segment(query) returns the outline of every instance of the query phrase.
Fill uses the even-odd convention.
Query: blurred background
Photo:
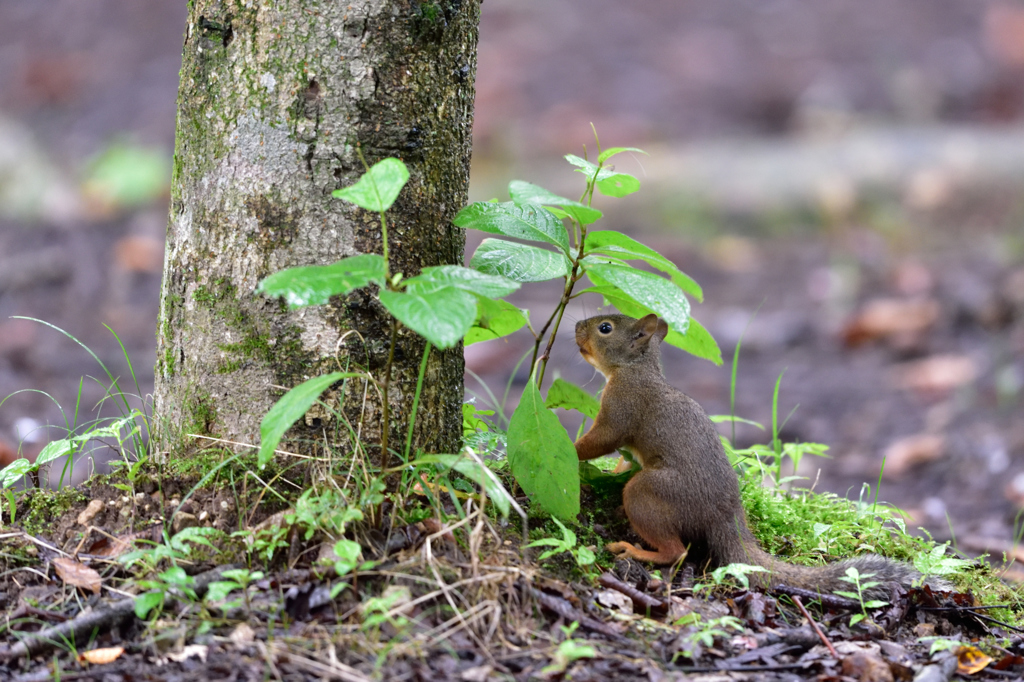
[[[1016,554],[1024,488],[1024,4],[1003,0],[715,0],[647,0],[639,4],[608,0],[485,0],[482,8],[471,199],[505,198],[507,181],[520,177],[570,197],[582,191],[582,180],[561,157],[594,150],[592,122],[605,146],[642,146],[650,156],[622,155],[617,167],[640,177],[641,192],[624,199],[597,198],[606,217],[599,227],[623,230],[663,252],[703,285],[706,299],[693,313],[719,341],[727,362],[722,368],[669,349],[664,360],[669,379],[714,413],[728,413],[731,353],[744,332],[737,382],[736,413],[770,424],[773,387],[781,374],[779,409],[786,439],[828,443],[832,458],[805,461],[800,471],[816,488],[858,498],[864,482],[881,483],[879,497],[905,509],[916,524],[968,551]],[[0,401],[0,448],[37,449],[54,434],[38,427],[72,420],[83,375],[79,411],[92,416],[104,392],[100,368],[84,349],[54,329],[11,316],[32,316],[59,326],[90,347],[128,387],[133,382],[113,329],[131,357],[142,396],[150,392],[181,46],[187,8],[184,0],[0,1]],[[498,396],[530,338],[518,336],[467,348],[467,390],[485,404],[490,390]],[[571,322],[594,313],[601,301],[580,299],[556,344],[551,368],[595,392],[603,381],[580,359],[571,338]],[[559,288],[528,284],[515,301],[546,318]],[[769,435],[744,426],[736,434],[740,446],[768,440]],[[468,255],[480,239],[470,234]]]

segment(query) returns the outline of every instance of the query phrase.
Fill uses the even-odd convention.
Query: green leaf
[[[642,149],[629,147],[614,147],[605,150],[600,153],[598,157],[598,162],[601,163],[620,153],[627,152],[634,152],[646,155],[649,154]]]
[[[529,245],[497,239],[488,238],[483,240],[472,257],[469,265],[484,273],[499,275],[517,282],[538,282],[567,276],[570,271],[570,265],[565,255]]]
[[[723,364],[721,352],[716,342],[707,330],[691,316],[686,333],[682,334],[671,328],[664,342],[674,346],[719,365]],[[605,300],[607,304],[613,305],[623,314],[636,318],[640,318],[655,311],[648,307],[639,304],[619,288],[611,285],[603,285],[588,288],[577,293],[595,293],[601,295]]]
[[[165,196],[171,181],[171,159],[167,152],[123,143],[115,143],[106,149],[92,164],[88,170],[83,189],[88,196],[115,207],[135,207],[150,203]]]
[[[505,301],[482,298],[477,299],[477,316],[476,320],[465,337],[465,345],[486,341],[510,335],[527,324],[527,320],[524,311]]]
[[[717,365],[722,365],[723,361],[720,348],[714,338],[701,323],[691,316],[688,328],[684,335],[672,330],[664,341],[668,343],[698,357],[706,359]]]
[[[577,201],[572,200],[556,195],[541,187],[521,180],[513,180],[509,185],[509,193],[515,203],[519,204],[528,203],[547,206],[554,205],[561,206],[565,214],[569,215],[583,225],[592,224],[602,217],[602,212]]]
[[[145,619],[151,610],[161,605],[164,600],[164,593],[161,591],[149,592],[140,595],[135,599],[134,608],[136,616],[140,619]]]
[[[510,422],[508,432],[508,460],[513,474],[522,488],[539,507],[555,517],[573,521],[579,511],[579,487],[578,458],[573,444],[555,414],[544,406],[532,375]]]
[[[339,577],[343,576],[349,573],[357,567],[362,551],[362,549],[358,542],[346,539],[341,539],[333,546],[333,552],[338,558],[334,565],[336,572]]]
[[[613,197],[623,197],[633,193],[639,190],[640,186],[639,180],[635,177],[631,175],[623,173],[615,173],[609,177],[603,179],[599,179],[596,185],[598,191],[606,196]]]
[[[607,168],[600,168],[596,165],[577,156],[570,154],[565,156],[566,160],[578,167],[576,171],[584,173],[589,180],[596,179],[596,188],[604,195],[614,197],[622,197],[635,192],[639,189],[641,183],[633,176],[628,174],[615,172]]]
[[[258,463],[261,467],[270,460],[282,437],[291,426],[306,413],[324,390],[334,383],[343,379],[362,375],[355,373],[334,372],[329,374],[312,378],[291,389],[280,398],[262,419],[260,427],[261,441],[258,457]]]
[[[566,254],[569,250],[568,234],[562,222],[551,213],[542,207],[531,204],[476,202],[465,207],[458,213],[453,222],[457,226],[532,241],[541,241],[557,246]]]
[[[422,295],[416,291],[402,292],[382,290],[379,295],[381,303],[403,324],[428,340],[435,346],[441,349],[451,348],[459,342],[471,328],[476,317],[477,309],[477,298],[467,291],[449,286]]]
[[[672,283],[656,275],[630,267],[592,261],[588,262],[584,258],[584,266],[592,281],[599,286],[604,283],[610,283],[622,291],[627,297],[651,310],[665,320],[671,328],[681,333],[687,330],[690,318],[690,304],[681,290]]]
[[[383,257],[376,254],[363,254],[344,258],[331,265],[294,267],[278,272],[263,280],[257,290],[269,296],[284,296],[288,307],[292,309],[310,305],[317,305],[327,303],[331,296],[345,294],[372,283],[383,285],[385,280],[387,265]]]
[[[11,486],[23,477],[34,468],[33,464],[28,459],[20,458],[0,470],[0,483],[4,489]]]
[[[612,230],[600,230],[587,233],[585,243],[585,254],[600,253],[626,260],[643,260],[655,268],[667,274],[676,285],[699,301],[703,301],[703,293],[701,288],[694,280],[684,273],[671,261],[656,251],[620,232]]]
[[[39,454],[36,459],[36,465],[42,465],[64,456],[72,452],[75,447],[71,440],[65,439],[60,439],[47,444]]]
[[[404,281],[408,292],[423,295],[429,294],[446,287],[461,289],[491,299],[502,298],[521,288],[519,283],[497,274],[490,274],[457,265],[446,265],[423,268],[421,274]]]
[[[581,566],[585,566],[593,564],[596,560],[596,554],[586,546],[580,546],[576,552],[576,561]]]
[[[208,603],[218,602],[225,599],[230,593],[236,589],[240,589],[241,585],[234,581],[216,581],[208,584],[205,600]]]
[[[559,378],[554,381],[549,389],[545,403],[545,407],[550,408],[575,409],[591,419],[595,419],[600,409],[600,402],[589,393],[574,384]]]
[[[504,517],[508,516],[511,510],[511,495],[504,487],[493,473],[474,459],[458,455],[436,454],[432,455],[423,455],[409,464],[414,466],[424,464],[439,464],[450,469],[453,469],[483,488],[488,497]]]
[[[333,191],[332,195],[350,202],[364,209],[376,212],[386,211],[391,207],[410,176],[407,168],[403,162],[395,158],[385,158],[372,166],[367,173],[363,174],[356,183],[348,187]]]

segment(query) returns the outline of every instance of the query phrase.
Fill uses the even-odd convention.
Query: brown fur
[[[873,592],[879,596],[889,592],[884,582],[907,584],[921,576],[908,565],[873,555],[820,567],[803,567],[785,563],[763,551],[749,529],[741,501],[737,476],[730,465],[716,429],[699,404],[666,382],[660,367],[660,343],[668,333],[667,324],[652,314],[638,320],[621,315],[600,315],[576,323],[576,341],[584,358],[608,379],[601,398],[601,408],[591,428],[575,444],[580,461],[592,459],[626,447],[643,467],[627,484],[623,493],[624,509],[635,532],[656,551],[642,550],[627,542],[613,542],[606,547],[613,553],[659,564],[671,564],[690,553],[711,566],[741,563],[760,565],[770,572],[750,576],[763,587],[779,584],[824,592],[854,589],[840,578],[851,565],[884,584]]]

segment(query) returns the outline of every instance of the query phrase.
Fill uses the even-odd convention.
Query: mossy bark
[[[180,82],[174,172],[158,335],[155,400],[156,436],[160,452],[181,455],[197,443],[190,433],[257,445],[260,420],[284,390],[328,370],[362,367],[382,380],[390,336],[390,319],[371,290],[361,290],[325,305],[292,312],[254,291],[263,278],[286,267],[329,263],[357,253],[382,253],[379,217],[330,197],[333,190],[351,184],[363,171],[355,150],[360,149],[370,164],[391,155],[403,159],[412,176],[389,215],[391,271],[413,276],[424,266],[461,262],[465,238],[450,220],[467,199],[479,6],[476,0],[364,0],[355,3],[308,0],[194,0],[190,3]],[[453,451],[460,439],[463,365],[461,347],[431,353],[414,442],[429,451]],[[362,441],[379,444],[381,423],[379,395],[357,381],[330,389],[324,399],[346,416],[337,420],[330,411],[314,410],[291,432],[292,443],[339,443],[360,424]],[[424,340],[403,329],[396,348],[391,389],[392,443],[403,443]]]

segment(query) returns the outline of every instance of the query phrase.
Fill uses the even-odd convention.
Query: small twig
[[[619,592],[630,598],[637,609],[641,611],[649,610],[653,614],[662,615],[668,612],[668,603],[653,596],[645,593],[618,578],[611,573],[605,572],[599,577],[598,582],[603,586]]]
[[[830,652],[833,657],[838,659],[839,655],[834,647],[821,630],[815,621],[811,617],[803,605],[799,597],[791,594],[791,598],[803,615],[808,621],[815,632]]]

